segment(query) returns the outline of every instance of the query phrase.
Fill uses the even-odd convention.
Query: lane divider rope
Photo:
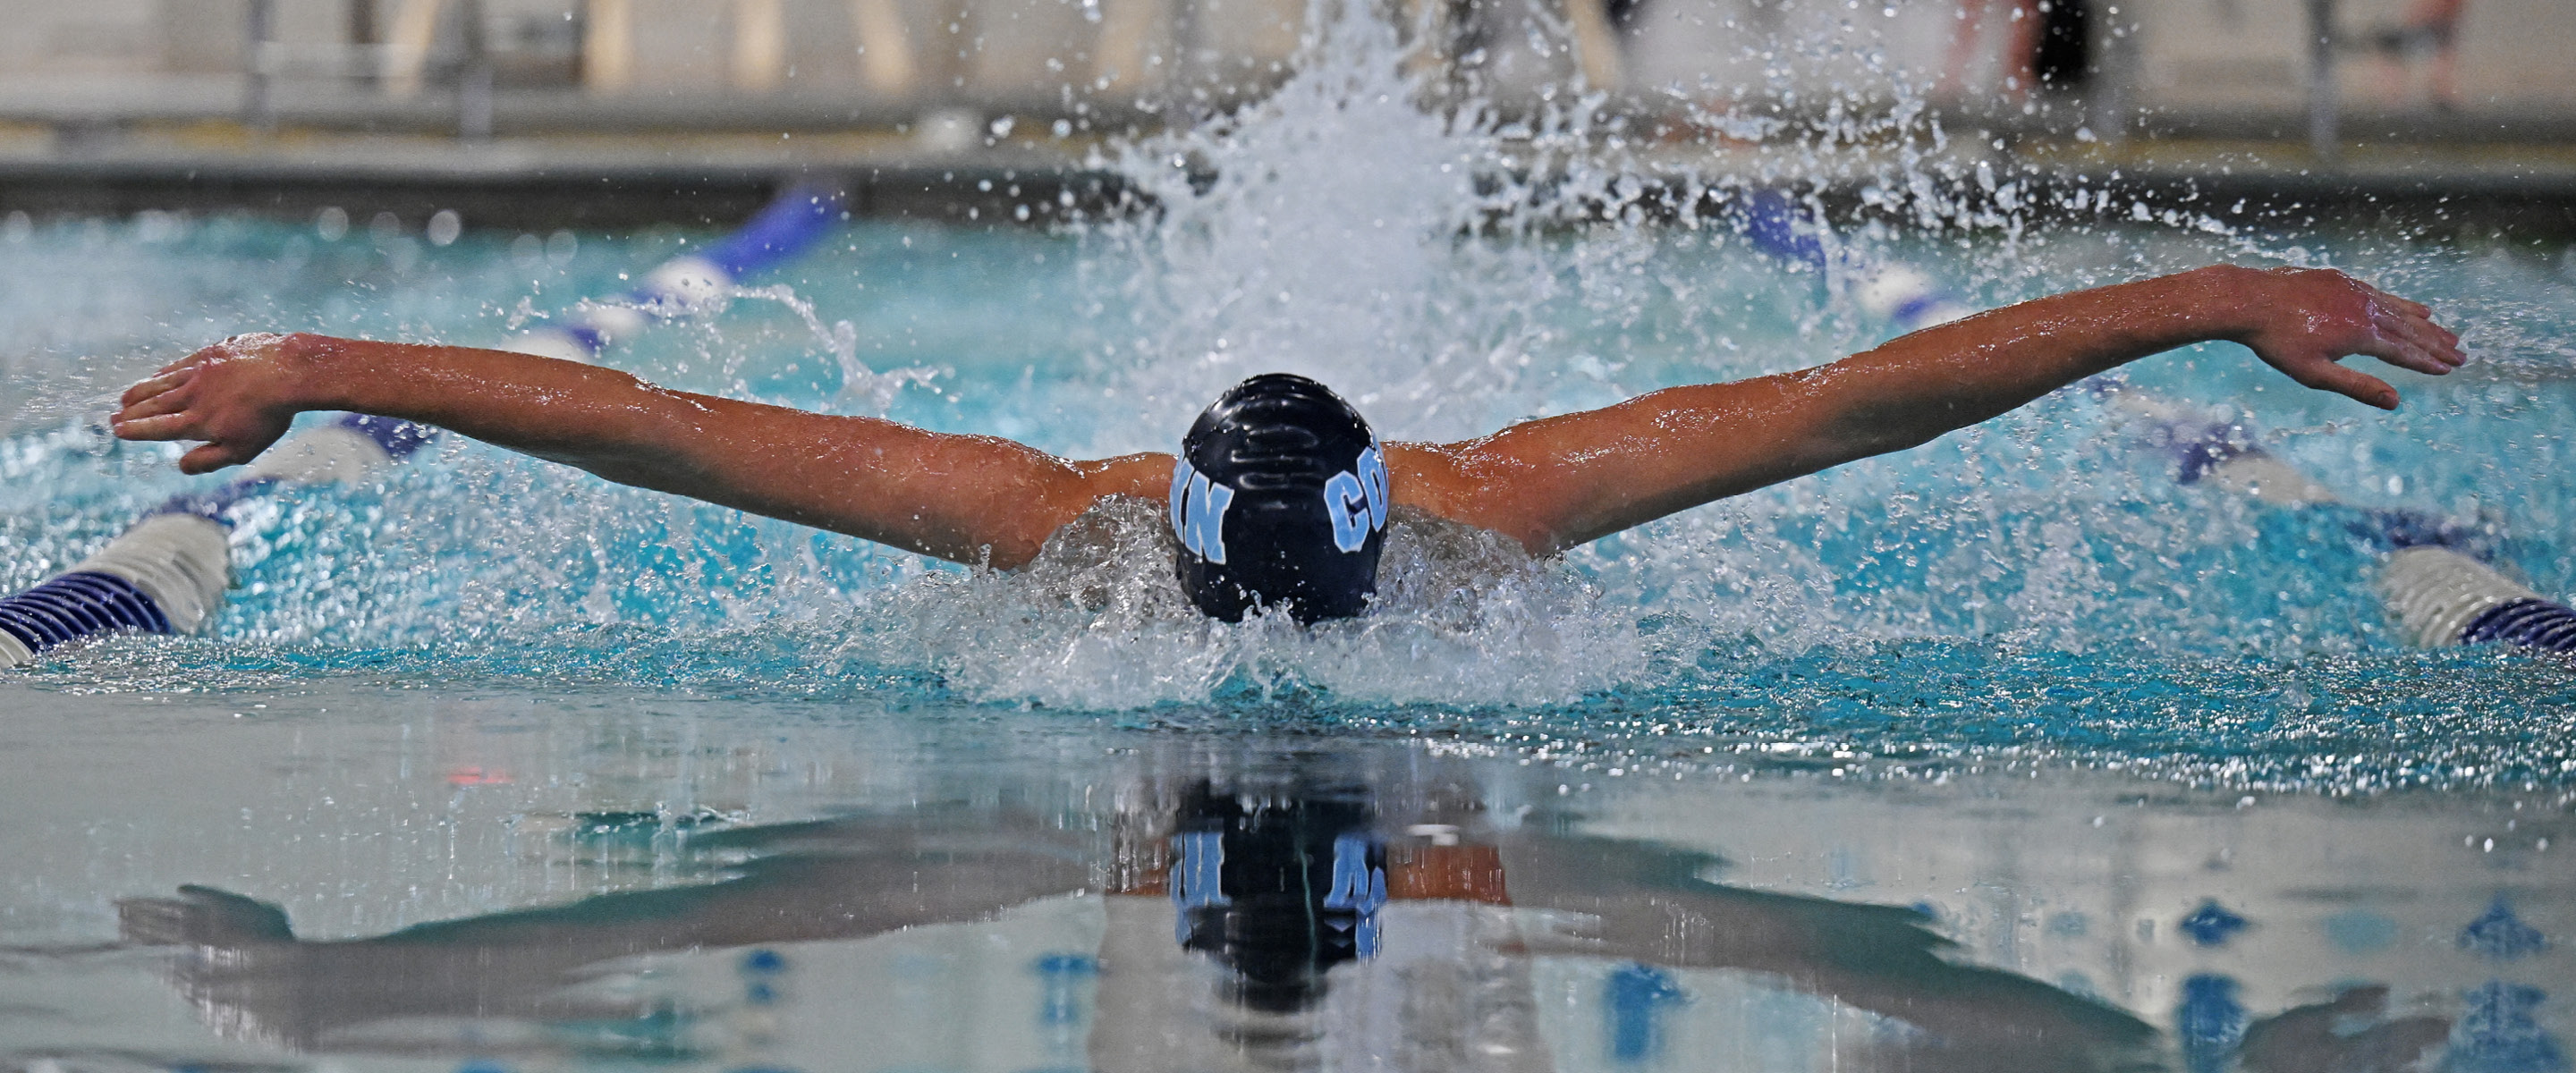
[[[2082,388],[2145,427],[2150,442],[2173,453],[2179,484],[2210,484],[2281,508],[2335,506],[2353,513],[2355,535],[2390,549],[2373,581],[2387,615],[2408,642],[2425,648],[2491,643],[2562,652],[2576,651],[2576,611],[2514,581],[2476,557],[2488,539],[2480,530],[2424,511],[2350,506],[2329,488],[2276,454],[2246,442],[2245,429],[2238,423],[2217,421],[2104,376],[2084,382]],[[1759,190],[1748,195],[1739,218],[1743,232],[1756,247],[1777,258],[1816,268],[1841,285],[1863,311],[1890,324],[1899,335],[1970,316],[1976,310],[1944,291],[1927,273],[1897,261],[1874,262],[1837,243],[1808,210],[1783,191]]]
[[[176,495],[86,559],[19,594],[0,599],[0,668],[15,667],[68,642],[119,632],[190,634],[205,628],[220,608],[230,579],[232,508],[281,484],[353,483],[414,455],[439,435],[435,428],[378,416],[345,414],[278,444],[246,467],[242,475],[213,490]],[[503,345],[513,351],[590,363],[613,344],[633,338],[650,325],[695,316],[721,305],[738,281],[798,255],[847,218],[840,192],[828,187],[798,186],[785,191],[738,230],[706,249],[662,263],[627,293],[609,302],[585,304]]]

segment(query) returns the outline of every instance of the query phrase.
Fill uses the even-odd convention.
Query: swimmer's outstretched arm
[[[418,421],[619,481],[845,533],[948,560],[1012,568],[1033,558],[1050,534],[1105,495],[1124,493],[1160,500],[1167,492],[1172,465],[1169,455],[1142,455],[1096,462],[1071,462],[1002,438],[936,433],[881,419],[821,414],[660,388],[616,370],[503,351],[296,335],[244,335],[199,351],[128,390],[112,425],[128,440],[205,440],[180,460],[185,472],[202,473],[249,461],[276,441],[299,411],[344,410]]]
[[[2059,387],[2157,352],[2213,339],[2239,342],[2301,384],[2393,410],[2399,394],[2386,382],[2335,363],[2346,355],[2368,354],[2394,366],[2439,376],[2465,361],[2454,334],[2431,321],[2429,309],[2328,270],[2262,270],[2217,266],[2154,279],[2044,298],[1916,332],[1823,367],[1736,382],[1665,389],[1598,410],[1523,423],[1483,439],[1443,445],[1389,444],[1396,498],[1438,515],[1503,532],[1541,555],[1569,548],[1681,510],[1865,457],[1907,448],[2012,410]]]

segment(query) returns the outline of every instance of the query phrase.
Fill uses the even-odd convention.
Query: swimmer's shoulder
[[[1100,562],[1134,556],[1167,558],[1177,544],[1168,522],[1166,501],[1161,497],[1115,494],[1097,499],[1088,510],[1056,531],[1031,567],[1046,563],[1062,566]],[[1389,547],[1407,557],[1502,564],[1529,561],[1532,557],[1515,541],[1498,532],[1440,516],[1420,507],[1399,502],[1390,512]]]
[[[1477,486],[1488,480],[1509,480],[1508,475],[1472,472],[1439,444],[1391,443],[1386,445],[1393,478],[1390,538],[1409,549],[1434,558],[1495,564],[1531,558],[1521,541],[1498,525],[1480,524],[1476,508],[1499,498]],[[1057,528],[1038,558],[1061,566],[1141,553],[1169,555],[1176,542],[1165,519],[1174,455],[1150,452],[1069,464],[1082,474],[1093,495],[1083,511]]]
[[[1137,498],[1160,502],[1167,496],[1176,461],[1175,456],[1165,452],[1145,452],[1097,460],[1066,462],[1081,478],[1091,498],[1091,505],[1096,508],[1099,503],[1113,497]]]
[[[1501,536],[1525,548],[1534,547],[1532,526],[1539,523],[1528,497],[1538,487],[1536,467],[1508,452],[1485,450],[1486,439],[1447,444],[1396,442],[1385,444],[1394,507],[1418,516]]]
[[[1195,622],[1200,615],[1180,587],[1172,564],[1178,548],[1163,498],[1113,494],[1097,500],[1081,516],[1059,528],[1033,560],[1011,572],[1014,586],[1095,611],[1119,606],[1148,619]],[[1455,604],[1460,593],[1484,589],[1500,579],[1544,569],[1519,543],[1504,535],[1400,503],[1392,508],[1378,580],[1377,606],[1413,610]]]
[[[1051,561],[1062,564],[1102,561],[1137,554],[1168,555],[1177,542],[1166,520],[1165,495],[1147,496],[1116,492],[1097,499],[1083,513],[1058,529],[1032,564]]]

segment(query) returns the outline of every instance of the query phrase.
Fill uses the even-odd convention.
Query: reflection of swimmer
[[[863,937],[913,926],[980,920],[1009,905],[1081,889],[1091,874],[1085,857],[1057,831],[1024,816],[984,814],[970,827],[951,815],[785,825],[748,832],[719,832],[690,839],[692,851],[719,856],[739,846],[761,853],[718,882],[591,898],[571,904],[420,925],[374,938],[337,941],[298,940],[280,909],[202,886],[183,888],[176,899],[130,899],[119,903],[120,929],[128,943],[181,946],[170,970],[174,984],[226,1034],[307,1048],[365,1046],[362,1026],[419,1018],[573,1019],[642,1016],[630,1000],[577,990],[585,966],[656,952]]]
[[[1404,509],[1501,534],[1538,555],[1549,555],[1690,507],[1928,440],[2008,411],[2063,385],[2163,350],[2205,340],[2237,340],[2300,383],[2393,409],[2395,389],[2336,361],[2356,352],[2427,374],[2444,374],[2463,360],[2454,335],[2429,320],[2429,310],[2329,270],[2214,268],[2045,298],[1917,332],[1815,370],[1657,391],[1603,409],[1525,422],[1480,439],[1444,444],[1380,442],[1347,403],[1315,383],[1287,375],[1258,376],[1226,392],[1189,430],[1180,451],[1074,463],[995,437],[940,434],[868,417],[831,416],[657,388],[614,370],[508,352],[291,335],[244,335],[198,352],[126,392],[114,429],[124,439],[207,441],[181,459],[195,473],[246,462],[278,439],[298,411],[335,408],[426,423],[634,484],[821,527],[948,559],[1012,570],[1032,562],[1058,531],[1107,502],[1129,497],[1167,506],[1180,576],[1202,612],[1231,620],[1253,606],[1284,607],[1302,621],[1357,613],[1372,590],[1389,516]]]
[[[2253,1073],[2388,1073],[2421,1067],[2428,1052],[2445,1041],[2452,1031],[2449,1019],[2433,1016],[2387,1018],[2388,987],[2381,985],[2347,986],[2328,1002],[2298,1007],[2247,1026],[2238,1052],[2243,1067]]]
[[[860,938],[918,924],[979,920],[1026,902],[1101,889],[1104,914],[1087,1056],[1102,1072],[1372,1067],[1532,1072],[1556,1067],[1539,1029],[1533,957],[1573,957],[1736,971],[1768,986],[1819,996],[1911,1026],[1833,1045],[1866,1069],[2069,1071],[2136,1068],[2153,1030],[2122,1012],[2007,972],[1953,964],[1914,911],[1752,891],[1706,881],[1714,858],[1639,842],[1489,827],[1479,806],[1442,785],[1385,792],[1307,773],[1141,787],[1109,821],[1105,846],[1023,813],[866,817],[724,831],[691,839],[691,851],[741,862],[730,879],[414,927],[377,939],[299,941],[278,909],[200,887],[119,907],[128,942],[174,946],[173,979],[221,1031],[309,1048],[419,1047],[403,1027],[439,1017],[551,1022],[642,1016],[633,996],[589,986],[607,960],[664,951]],[[468,1023],[459,1039],[515,1038]]]

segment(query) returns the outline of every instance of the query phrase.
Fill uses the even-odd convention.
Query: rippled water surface
[[[2514,236],[2252,226],[2068,200],[2041,214],[1974,192],[1841,229],[1836,244],[1919,267],[1969,303],[1993,304],[2217,261],[2337,265],[2435,305],[2477,361],[2446,380],[2384,372],[2408,397],[2394,416],[2301,390],[2224,343],[2152,358],[2124,372],[2127,387],[2207,415],[2334,488],[2346,505],[2285,510],[2191,483],[2139,422],[2080,389],[1932,444],[1682,514],[1544,563],[1497,566],[1461,586],[1430,562],[1392,562],[1387,606],[1356,623],[1227,625],[1065,600],[1060,580],[964,570],[450,441],[365,486],[287,489],[238,512],[232,597],[204,637],[108,639],[0,675],[0,1063],[33,1069],[675,1066],[738,1069],[1344,1068],[2213,1069],[2567,1069],[2568,807],[2576,785],[2576,663],[2512,650],[2407,648],[2371,595],[2381,507],[2429,514],[2544,594],[2575,595],[2576,252]],[[1569,168],[1560,188],[1477,182],[1504,149],[1581,139],[1577,123],[1530,133],[1417,110],[1359,41],[1298,76],[1267,106],[1111,159],[1162,211],[1043,232],[861,221],[703,320],[660,328],[607,360],[669,385],[1014,438],[1076,456],[1168,448],[1207,397],[1244,374],[1286,368],[1331,382],[1392,439],[1452,439],[1661,387],[1819,364],[1884,336],[1837,280],[1762,254],[1725,217],[1652,223],[1615,155]],[[681,230],[542,236],[473,232],[443,248],[399,228],[151,214],[0,227],[0,591],[64,569],[188,480],[163,446],[114,443],[95,424],[122,385],[214,337],[266,328],[496,343],[713,235]],[[1169,563],[1135,554],[1090,568],[1113,591],[1155,585]],[[1749,187],[1707,175],[1721,208]]]
[[[2400,506],[2448,518],[2543,593],[2576,592],[2566,434],[2576,389],[2555,341],[2576,306],[2576,285],[2527,246],[2439,246],[2355,233],[2333,239],[2333,261],[2436,303],[2481,361],[2444,381],[2393,373],[2410,400],[2391,417],[2298,389],[2221,343],[2135,365],[2131,385],[2225,416],[2356,504],[2288,511],[2175,480],[2177,465],[2132,422],[2079,391],[1914,450],[1686,513],[1502,580],[1464,607],[1404,600],[1372,620],[1318,631],[1106,620],[1022,579],[931,565],[860,542],[624,488],[470,443],[451,443],[365,487],[296,489],[246,510],[236,538],[237,590],[206,638],[111,642],[50,656],[4,688],[51,693],[250,688],[351,673],[475,685],[581,682],[834,699],[901,691],[923,704],[1149,713],[1160,705],[1296,702],[1325,720],[1586,734],[1603,717],[1912,749],[2039,748],[2331,790],[2396,785],[2559,785],[2576,771],[2567,662],[2499,651],[2416,652],[2391,635],[2367,583],[2381,551],[2363,509]],[[1193,232],[1040,234],[861,223],[780,276],[792,296],[746,296],[706,323],[670,327],[615,355],[619,364],[682,386],[1014,436],[1069,454],[1164,448],[1214,384],[1274,366],[1318,373],[1356,398],[1389,437],[1452,438],[1669,384],[1810,364],[1869,343],[1874,328],[1806,274],[1788,272],[1722,227],[1551,233],[1519,240],[1412,240],[1457,307],[1352,312],[1394,298],[1345,284],[1327,258],[1275,292],[1322,324],[1310,349],[1289,312],[1204,313],[1211,244]],[[441,250],[404,236],[323,243],[300,227],[225,219],[50,223],[14,246],[6,263],[13,413],[0,457],[0,587],[20,588],[77,559],[148,505],[187,487],[162,447],[112,443],[94,428],[104,397],[138,373],[226,332],[279,326],[463,341],[496,339],[691,242],[681,233],[587,237],[567,265],[512,256],[510,235],[474,235]],[[2236,241],[2100,226],[1965,251],[1900,240],[1891,247],[1994,301],[2229,257]],[[1144,556],[1112,566],[1111,583],[1142,588],[1167,566]],[[1411,340],[1347,340],[1353,320]]]

